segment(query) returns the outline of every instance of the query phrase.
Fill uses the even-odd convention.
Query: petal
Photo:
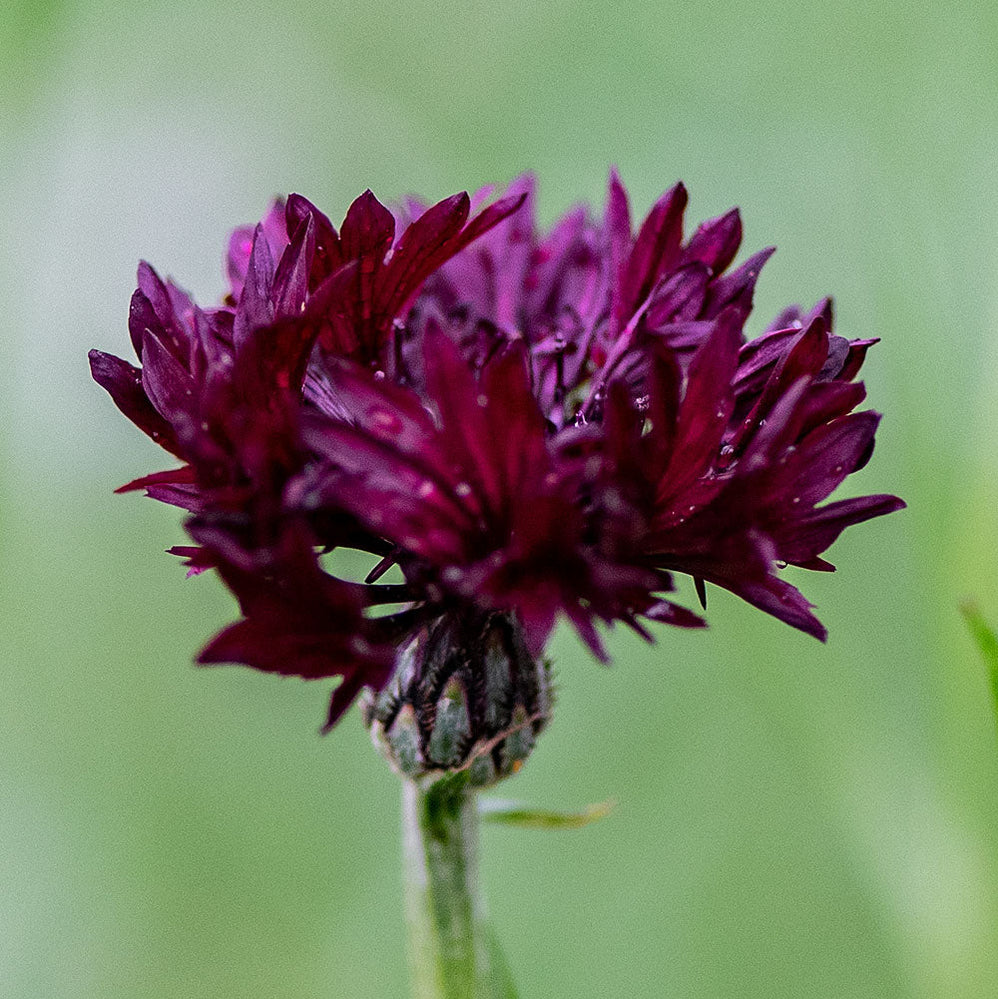
[[[722,436],[728,425],[734,403],[731,381],[735,373],[741,339],[739,316],[731,308],[721,315],[711,336],[696,353],[690,367],[685,393],[679,412],[672,459],[659,487],[658,503],[665,506],[702,475],[713,461],[719,449]]]
[[[304,309],[308,291],[312,260],[315,252],[315,224],[311,214],[299,224],[292,239],[280,259],[274,277],[271,295],[274,305],[275,315],[280,318],[297,317]]]
[[[826,497],[867,459],[881,415],[872,411],[848,415],[816,429],[800,443],[795,453],[787,457],[786,462],[775,470],[766,487],[772,504],[786,510],[790,507],[797,507],[802,511],[809,509]]]
[[[735,257],[742,238],[742,224],[739,212],[736,208],[723,215],[701,223],[685,247],[683,253],[683,262],[697,261],[707,266],[714,276],[723,272]]]
[[[286,227],[288,232],[294,233],[305,219],[309,217],[313,220],[315,235],[315,250],[310,277],[310,288],[315,288],[326,278],[341,267],[347,262],[342,252],[339,235],[327,216],[301,195],[291,194],[288,199],[286,209]]]
[[[252,330],[268,325],[274,319],[274,310],[271,298],[275,267],[262,225],[258,225],[255,230],[252,249],[247,268],[245,282],[236,312],[233,330],[234,341],[237,348],[245,342]]]
[[[751,310],[754,287],[761,269],[770,256],[775,252],[775,248],[767,248],[751,257],[737,269],[712,282],[703,311],[704,318],[713,318],[729,307],[735,307],[742,318],[747,317]]]
[[[620,299],[621,309],[617,319],[623,325],[628,317],[644,302],[658,279],[678,262],[682,233],[683,214],[688,198],[685,186],[680,182],[658,200],[642,224],[627,262]]]
[[[343,255],[346,260],[369,258],[380,263],[390,247],[395,234],[395,221],[390,211],[368,189],[351,204],[341,228],[340,238]]]
[[[143,387],[141,370],[121,359],[97,350],[92,350],[88,353],[93,379],[110,394],[113,401],[122,413],[154,441],[166,450],[175,455],[179,453],[179,446],[172,426],[157,410],[150,401]]]
[[[684,266],[673,273],[654,290],[645,318],[647,325],[654,329],[666,324],[687,320],[695,320],[701,309],[706,295],[709,279],[709,271],[705,264],[695,262]]]
[[[148,488],[155,485],[167,484],[171,485],[182,484],[192,484],[196,481],[193,468],[189,464],[176,469],[170,469],[150,474],[130,482],[116,489],[115,493],[124,493]]]
[[[617,169],[613,166],[609,177],[604,215],[604,227],[609,250],[611,282],[613,298],[613,312],[619,319],[624,316],[626,304],[622,299],[624,287],[624,274],[631,243],[631,224],[629,203],[627,193],[620,179]]]
[[[428,275],[438,268],[452,253],[451,246],[468,218],[470,203],[467,193],[462,192],[440,202],[429,209],[411,223],[398,240],[391,257],[379,279],[378,296],[379,309],[386,315],[395,315],[401,312],[406,301],[419,287]]]
[[[780,557],[791,563],[797,564],[806,563],[827,549],[846,527],[905,508],[905,502],[891,495],[873,495],[838,501],[816,509],[781,530],[779,538]]]
[[[170,422],[179,439],[183,440],[196,405],[194,394],[196,387],[188,372],[155,334],[147,330],[143,338],[142,351],[142,382],[144,391],[161,416]]]

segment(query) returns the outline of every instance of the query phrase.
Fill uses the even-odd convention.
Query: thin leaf
[[[992,700],[995,711],[998,719],[998,636],[995,632],[987,623],[974,603],[968,601],[963,604],[961,609],[970,629],[971,634],[981,653],[989,672]]]
[[[499,943],[498,938],[491,924],[486,924],[484,928],[485,942],[489,957],[490,980],[489,985],[491,989],[490,999],[519,999],[519,994],[514,983],[511,969]]]
[[[582,828],[609,815],[616,803],[611,800],[590,805],[579,812],[564,812],[532,808],[516,802],[497,800],[481,800],[479,804],[479,812],[482,819],[494,823],[533,829],[557,830]]]

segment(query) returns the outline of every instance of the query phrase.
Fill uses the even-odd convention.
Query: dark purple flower
[[[854,411],[865,395],[855,379],[872,339],[851,341],[833,334],[831,302],[786,310],[762,336],[746,341],[744,327],[767,249],[730,270],[742,237],[737,210],[711,220],[684,237],[685,188],[678,184],[658,201],[634,233],[625,188],[612,173],[602,220],[576,208],[543,234],[534,221],[532,178],[522,178],[474,217],[466,193],[425,208],[413,199],[393,214],[368,191],[353,203],[339,231],[300,195],[276,202],[260,225],[234,232],[225,261],[231,288],[222,306],[205,310],[143,263],[128,324],[141,367],[93,350],[93,375],[135,425],[183,463],[127,485],[190,511],[188,529],[197,546],[177,547],[193,573],[215,568],[238,599],[244,616],[205,647],[200,662],[230,661],[305,678],[340,676],[330,712],[330,725],[363,686],[386,691],[399,650],[426,635],[496,635],[513,626],[536,658],[559,615],[567,617],[598,656],[606,657],[595,624],[622,621],[647,636],[645,619],[698,628],[702,618],[669,600],[675,572],[723,587],[794,626],[823,639],[826,632],[799,591],[779,574],[788,565],[828,571],[823,553],[845,527],[904,506],[892,495],[822,502],[870,457],[878,415]],[[373,557],[365,582],[330,573],[322,553],[353,548]],[[392,686],[439,698],[424,649],[415,659],[431,672]],[[475,674],[449,673],[475,711]],[[393,695],[375,713],[384,727],[401,714]]]

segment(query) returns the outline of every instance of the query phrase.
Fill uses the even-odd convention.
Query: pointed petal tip
[[[685,208],[688,202],[689,195],[688,190],[682,180],[678,180],[674,185],[663,193],[657,200],[653,209],[658,208],[670,207],[675,203],[679,209]]]

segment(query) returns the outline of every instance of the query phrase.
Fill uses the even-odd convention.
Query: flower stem
[[[478,819],[476,795],[461,780],[443,780],[425,788],[411,781],[403,780],[403,840],[406,905],[414,999],[515,999],[515,993],[503,959],[492,939],[478,885]]]

